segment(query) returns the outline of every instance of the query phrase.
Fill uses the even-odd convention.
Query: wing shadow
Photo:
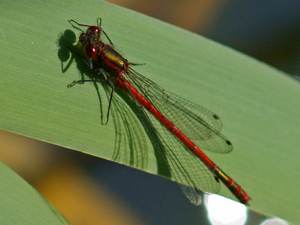
[[[146,143],[146,138],[148,137],[153,147],[155,156],[157,161],[157,168],[160,175],[170,178],[172,175],[170,165],[166,157],[164,144],[159,135],[152,131],[155,129],[151,121],[142,108],[137,104],[125,93],[117,89],[112,100],[111,113],[111,117],[110,119],[113,123],[115,130],[115,135],[114,150],[112,153],[112,159],[118,162],[124,163],[137,168],[147,169],[148,157],[148,147]],[[66,73],[72,64],[75,62],[82,79],[87,78],[93,78],[94,74],[88,67],[84,61],[82,56],[75,44],[76,42],[76,35],[72,30],[66,29],[59,37],[57,41],[58,49],[58,57],[60,61],[62,73]],[[110,94],[110,87],[105,81],[101,82],[97,82],[93,82],[95,90],[96,90],[99,104],[100,124],[103,125],[103,129],[105,129],[105,116],[103,99],[105,97],[106,102]],[[99,86],[105,91],[105,96],[101,96]]]

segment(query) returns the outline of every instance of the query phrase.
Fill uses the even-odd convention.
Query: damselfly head
[[[88,40],[88,41],[92,43],[100,41],[100,36],[102,31],[103,31],[101,27],[101,19],[98,19],[97,21],[97,25],[90,25],[79,23],[76,21],[72,19],[68,20],[68,21],[71,25],[74,28],[81,31],[81,32],[85,34],[85,36]],[[82,27],[86,27],[86,31],[83,30]]]
[[[86,30],[86,34],[85,32],[87,38],[88,38],[90,43],[94,43],[100,41],[100,37],[102,29],[100,27],[96,26],[91,26]]]

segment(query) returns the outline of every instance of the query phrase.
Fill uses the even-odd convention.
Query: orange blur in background
[[[74,156],[70,158],[71,151],[67,150],[23,137],[5,132],[0,132],[0,160],[16,171],[21,176],[28,181],[58,209],[72,225],[120,225],[140,225],[145,224],[141,221],[117,199],[105,190],[95,186],[93,180],[88,178],[87,174],[83,171],[80,164],[74,160]],[[187,29],[194,31],[200,27],[205,28],[206,24],[210,22],[223,1],[218,1],[210,0],[198,2],[193,0],[177,1],[175,2],[170,0],[164,1],[150,1],[112,0],[111,2],[127,7],[180,26]]]

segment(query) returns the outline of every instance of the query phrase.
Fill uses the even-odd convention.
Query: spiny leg
[[[111,107],[113,95],[114,93],[114,88],[115,90],[113,83],[105,76],[104,75],[104,80],[105,80],[109,83],[107,83],[111,88],[111,92],[110,94],[108,108],[106,116],[106,120],[104,124],[105,126],[108,123],[110,114]],[[75,80],[66,86],[69,88],[70,88],[76,85],[77,84],[83,84],[87,82],[93,82],[95,86],[97,82],[100,82],[100,80],[94,79],[83,79],[79,80]],[[96,89],[98,89],[97,86]]]
[[[69,88],[70,88],[76,85],[77,84],[84,84],[86,82],[95,82],[95,80],[90,80],[92,79],[86,80],[83,79],[79,80],[75,80],[66,86]]]
[[[137,63],[129,62],[128,64],[133,66],[137,66],[146,65],[146,63]]]
[[[110,95],[108,108],[107,112],[105,125],[108,123],[110,114],[112,100],[114,92],[114,88],[115,90],[113,83],[108,80],[108,84],[111,88],[111,92]]]

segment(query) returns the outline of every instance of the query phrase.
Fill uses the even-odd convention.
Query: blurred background
[[[204,0],[200,1],[194,0],[154,0],[150,1],[142,0],[111,0],[109,1],[160,19],[197,33],[249,55],[282,70],[295,77],[299,77],[300,69],[300,1],[290,0],[266,0],[262,1],[256,0]]]
[[[185,199],[177,186],[163,179],[139,172],[132,169],[101,160],[79,153],[63,150],[62,148],[4,132],[0,132],[0,160],[7,164],[39,190],[73,225],[132,224],[164,225],[172,224],[192,224],[200,218],[195,218],[195,208]],[[240,51],[284,71],[290,76],[300,80],[300,1],[290,0],[266,0],[262,1],[254,0],[162,0],[111,0],[110,2],[129,8],[197,33]],[[198,216],[202,216],[200,210]],[[257,224],[260,219],[256,219]]]

